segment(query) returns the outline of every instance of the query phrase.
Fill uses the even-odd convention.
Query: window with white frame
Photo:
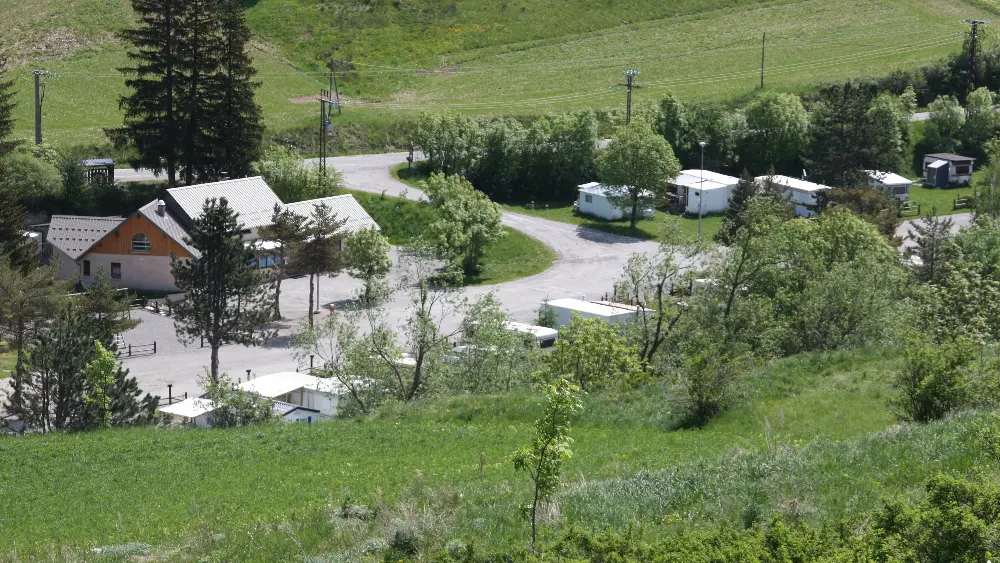
[[[149,238],[145,233],[137,233],[132,239],[132,253],[149,253],[151,246]]]

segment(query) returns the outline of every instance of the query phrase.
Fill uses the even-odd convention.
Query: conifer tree
[[[254,80],[256,72],[247,49],[251,38],[251,32],[245,20],[242,5],[239,0],[218,0],[216,4],[221,35],[221,46],[218,54],[219,67],[214,78],[212,88],[219,94],[218,111],[213,112],[215,120],[212,126],[213,143],[216,147],[216,163],[219,172],[230,178],[246,177],[250,174],[251,164],[260,158],[263,127],[261,123],[261,107],[255,102],[254,94],[260,83]]]
[[[182,4],[184,9],[179,46],[179,72],[177,77],[179,94],[177,108],[182,123],[179,149],[180,165],[184,181],[188,185],[203,181],[216,179],[214,160],[215,154],[222,147],[214,145],[209,125],[213,120],[213,115],[220,111],[219,97],[212,79],[218,70],[220,51],[223,45],[217,22],[216,0],[188,0]]]
[[[920,262],[916,269],[916,276],[921,281],[931,283],[940,283],[946,274],[944,266],[947,259],[944,243],[951,235],[951,229],[954,222],[948,217],[941,217],[937,215],[936,208],[932,208],[931,213],[920,220],[913,222],[908,238],[914,241],[914,247],[908,251],[909,255],[918,257]]]
[[[31,268],[35,263],[34,249],[29,239],[25,238],[23,234],[27,227],[27,215],[25,210],[19,203],[13,188],[5,185],[2,177],[0,177],[0,261],[4,262],[11,267],[24,271]]]
[[[734,189],[719,232],[715,236],[716,241],[727,246],[731,244],[736,234],[743,225],[743,214],[749,200],[758,193],[759,189],[752,175],[745,169],[737,185]]]
[[[139,325],[141,321],[130,318],[127,292],[120,291],[112,286],[102,266],[95,274],[93,284],[87,287],[77,302],[77,306],[89,316],[93,322],[99,325],[106,332],[113,335],[125,332]]]
[[[275,243],[278,262],[275,266],[275,281],[274,312],[276,320],[281,318],[280,305],[280,295],[281,283],[288,271],[288,257],[293,247],[306,239],[306,218],[296,214],[276,203],[274,207],[270,225],[260,230],[261,239],[267,241]]]
[[[7,53],[0,46],[0,161],[7,155],[15,150],[22,142],[11,138],[14,128],[14,117],[13,113],[16,107],[15,93],[14,89],[15,83],[13,78],[9,76]],[[3,184],[2,170],[0,170],[0,184]]]
[[[238,213],[231,208],[225,198],[213,199],[205,201],[201,217],[195,220],[187,243],[199,251],[199,256],[188,261],[171,256],[171,270],[178,288],[187,295],[185,299],[174,307],[175,330],[180,339],[190,342],[203,337],[211,348],[210,376],[218,382],[219,366],[219,348],[225,344],[259,345],[267,339],[266,325],[273,319],[273,288],[261,271],[248,266],[257,260],[254,251],[243,244]]]
[[[137,156],[129,159],[129,165],[135,168],[147,168],[159,173],[165,171],[169,189],[175,187],[182,131],[181,120],[178,109],[183,82],[180,78],[183,37],[183,4],[174,0],[132,0],[132,7],[138,18],[138,27],[125,29],[118,33],[121,40],[131,46],[126,55],[131,65],[118,70],[127,76],[125,86],[132,91],[119,99],[119,107],[124,113],[124,126],[104,131],[116,147],[122,149],[133,145]]]
[[[308,323],[312,328],[314,320],[314,297],[318,306],[318,297],[315,291],[315,282],[321,275],[339,272],[344,267],[340,239],[335,236],[346,223],[346,219],[339,219],[329,206],[321,203],[314,206],[312,219],[306,229],[306,237],[293,248],[292,265],[297,272],[309,275],[310,281]]]

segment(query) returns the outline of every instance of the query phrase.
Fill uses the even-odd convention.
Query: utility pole
[[[623,73],[628,83],[619,85],[626,86],[627,97],[626,112],[626,125],[630,124],[631,111],[632,93],[632,88],[641,88],[641,86],[634,84],[634,77],[638,75],[640,71],[636,69],[627,69]]]
[[[702,226],[703,208],[704,186],[704,150],[707,143],[703,141],[698,143],[701,150],[701,162],[699,188],[698,222],[698,228],[697,239],[699,242],[702,238]]]
[[[978,29],[979,25],[984,25],[990,22],[983,20],[962,20],[971,26],[970,37],[970,50],[969,54],[972,79],[972,87],[974,87],[978,81],[977,72],[978,35]]]
[[[330,90],[325,90],[321,92],[319,99],[320,103],[320,120],[319,145],[320,181],[324,183],[327,177],[327,140],[329,133],[332,128],[330,117],[332,113],[331,109],[332,105],[332,99]]]
[[[340,101],[339,98],[339,87],[337,81],[335,64],[336,66],[336,59],[331,58],[330,63],[330,74],[329,79],[330,87],[330,91],[334,92],[335,98],[334,106],[336,107],[339,116],[342,114]]]
[[[764,88],[765,62],[766,31],[764,31],[762,39],[761,62],[760,87],[762,91]]]
[[[30,70],[34,75],[34,96],[35,118],[35,141],[36,145],[42,145],[42,106],[44,98],[45,82],[41,82],[41,77],[50,75],[49,71],[37,70]]]

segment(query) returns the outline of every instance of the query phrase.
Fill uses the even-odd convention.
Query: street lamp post
[[[701,153],[700,179],[699,188],[698,224],[698,240],[700,241],[702,237],[702,218],[703,214],[704,176],[704,150],[707,143],[703,141],[698,143],[700,147]]]

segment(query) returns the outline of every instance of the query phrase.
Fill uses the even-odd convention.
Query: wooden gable
[[[172,253],[179,258],[191,258],[191,254],[154,224],[140,214],[136,213],[130,217],[91,248],[90,253],[103,254],[147,256],[168,256]],[[139,234],[145,234],[149,241],[149,252],[133,252],[133,238]]]

